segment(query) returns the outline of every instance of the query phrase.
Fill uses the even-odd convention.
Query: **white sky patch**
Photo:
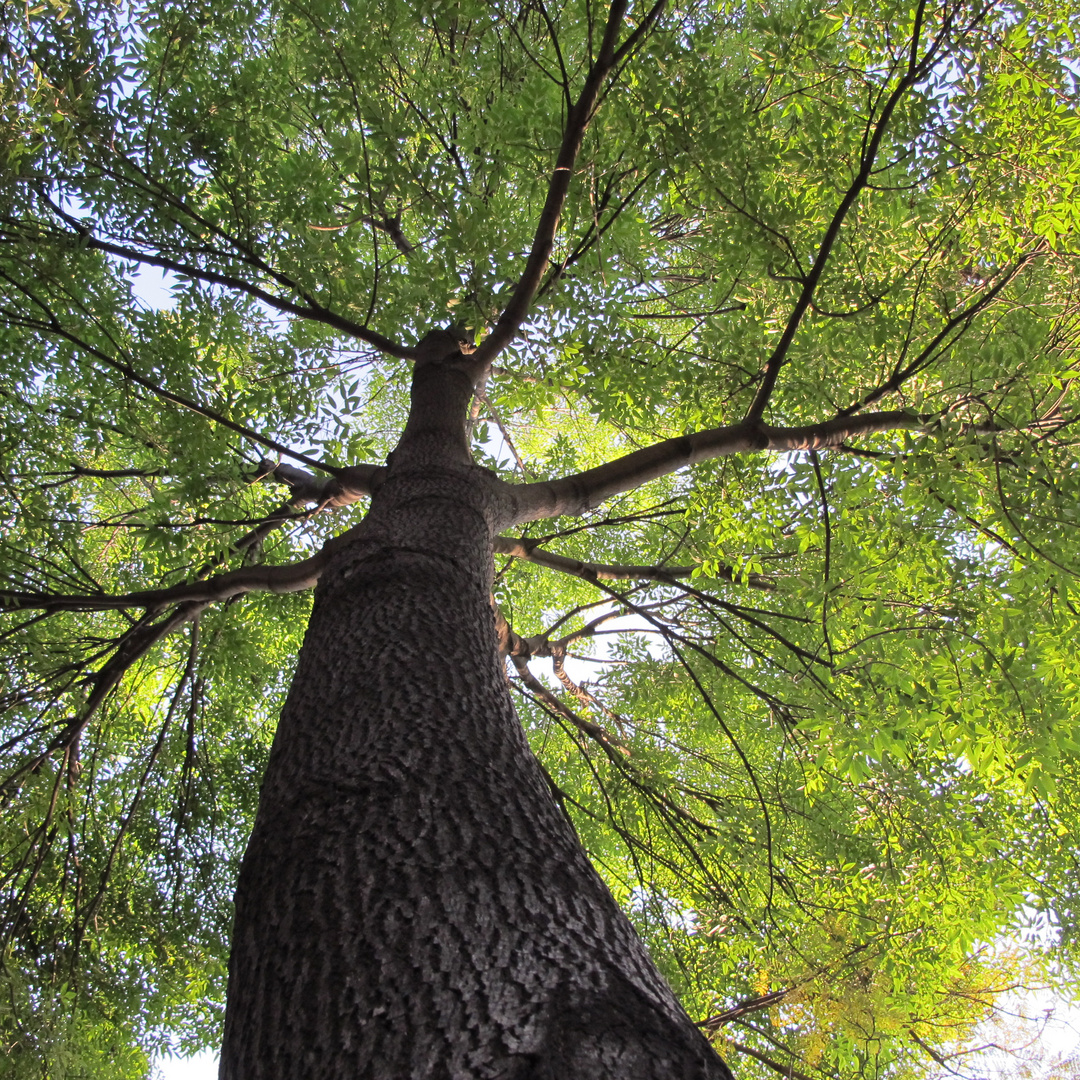
[[[219,1059],[217,1054],[209,1051],[204,1052],[185,1058],[161,1056],[155,1063],[152,1075],[157,1080],[217,1080],[219,1068]]]
[[[173,292],[174,287],[180,284],[179,279],[168,271],[147,266],[139,269],[131,276],[130,281],[134,295],[150,310],[170,310],[176,306],[176,298]]]
[[[1069,1080],[1080,1075],[1080,1005],[1062,998],[1049,989],[1036,988],[1007,996],[1000,1002],[998,1015],[975,1030],[969,1044],[986,1048],[951,1061],[960,1080]]]

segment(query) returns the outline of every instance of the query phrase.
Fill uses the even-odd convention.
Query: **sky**
[[[189,1058],[162,1058],[156,1063],[158,1077],[162,1080],[217,1080],[218,1070],[218,1058],[215,1053],[205,1052]]]

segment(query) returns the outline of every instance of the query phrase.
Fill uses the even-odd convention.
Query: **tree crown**
[[[933,1072],[992,1004],[1003,974],[1049,962],[993,945],[1022,918],[1035,919],[1066,965],[1076,907],[1077,778],[1074,531],[1077,520],[1075,187],[1080,175],[1070,8],[1061,5],[717,3],[340,3],[71,5],[49,0],[6,25],[0,183],[0,467],[5,489],[3,734],[6,1027],[27,1061],[50,1055],[117,1066],[106,1047],[204,1040],[219,1003],[230,883],[325,544],[356,521],[403,429],[424,333],[451,324],[478,384],[466,427],[476,459],[513,487],[516,511],[496,543],[495,595],[522,719],[589,852],[637,921],[694,1015],[758,1066],[883,1074]],[[51,1046],[25,1012],[46,997],[67,1020]],[[161,273],[168,298],[139,299]]]

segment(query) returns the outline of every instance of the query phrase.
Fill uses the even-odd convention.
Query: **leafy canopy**
[[[473,413],[476,457],[511,482],[559,479],[669,438],[749,422],[803,434],[627,485],[580,517],[534,522],[498,546],[496,587],[521,717],[587,848],[694,1015],[741,1057],[741,1075],[924,1076],[951,1065],[1007,986],[1036,977],[1068,982],[1077,910],[1076,548],[1080,481],[1074,434],[1080,137],[1071,5],[1008,3],[654,3],[315,0],[227,4],[47,0],[2,14],[0,110],[0,479],[3,485],[3,981],[0,1024],[17,1075],[141,1075],[152,1051],[216,1040],[233,882],[276,714],[304,628],[308,596],[247,592],[213,604],[182,589],[231,570],[304,561],[357,517],[358,465],[377,465],[393,447],[406,417],[410,346],[432,325],[461,324],[478,342],[524,303]],[[606,27],[615,28],[619,51],[583,115]],[[547,253],[541,239],[558,184],[567,188]],[[1020,953],[997,944],[1022,923],[1034,929]],[[164,301],[140,299],[163,273]]]

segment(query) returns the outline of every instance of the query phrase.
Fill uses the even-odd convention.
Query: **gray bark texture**
[[[292,689],[281,717],[238,890],[221,1077],[225,1080],[713,1080],[730,1075],[655,969],[634,930],[591,865],[551,791],[516,718],[497,646],[490,596],[493,533],[512,517],[512,490],[471,462],[463,432],[475,374],[459,356],[417,363],[410,420],[365,520],[323,573]]]

